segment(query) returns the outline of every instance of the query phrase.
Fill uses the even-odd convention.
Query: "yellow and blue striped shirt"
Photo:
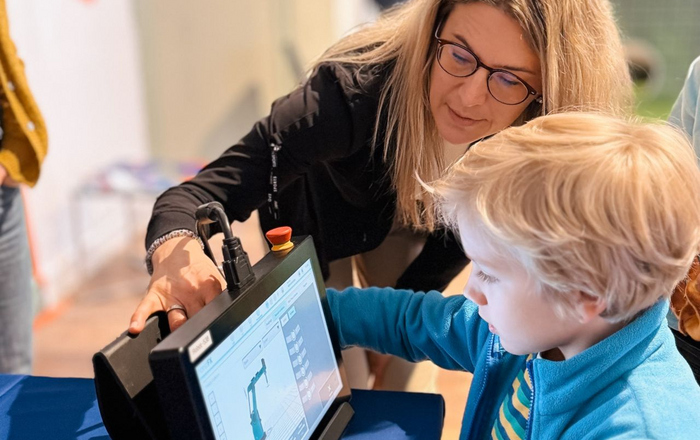
[[[506,396],[501,405],[496,419],[491,432],[491,438],[498,440],[520,440],[525,438],[526,430],[530,412],[532,389],[532,381],[528,370],[526,366],[533,356],[531,355],[526,358],[525,364],[514,380],[510,391]]]

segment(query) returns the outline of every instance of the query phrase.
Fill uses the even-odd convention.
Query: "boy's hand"
[[[168,319],[171,330],[178,328],[190,317],[221,293],[226,284],[224,278],[211,260],[204,253],[199,244],[195,239],[188,237],[179,237],[167,241],[160,246],[152,256],[153,272],[146,295],[132,316],[128,331],[136,335],[142,331],[146,320],[152,313],[162,310],[168,312]],[[184,307],[184,311],[174,307]]]

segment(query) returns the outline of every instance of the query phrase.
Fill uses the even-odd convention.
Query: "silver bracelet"
[[[167,241],[174,238],[181,237],[190,237],[197,240],[200,244],[200,246],[203,246],[202,242],[199,236],[192,231],[187,229],[179,229],[167,233],[154,241],[149,248],[146,255],[145,260],[146,267],[149,275],[153,274],[152,256],[159,247]]]

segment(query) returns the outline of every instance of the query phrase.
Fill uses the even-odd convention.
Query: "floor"
[[[34,341],[35,353],[34,374],[41,376],[64,377],[93,377],[91,357],[126,329],[130,316],[144,293],[148,282],[148,277],[141,262],[141,241],[139,237],[121,254],[92,276],[84,280],[79,287],[68,295],[69,299],[52,310],[44,311],[36,320]],[[467,373],[445,371],[431,365],[426,364],[418,369],[411,382],[412,391],[440,392],[446,400],[445,426],[442,439],[458,439],[462,413],[471,379]],[[466,271],[456,279],[447,290],[446,294],[458,294],[466,280]],[[417,384],[431,384],[422,390],[414,389]]]

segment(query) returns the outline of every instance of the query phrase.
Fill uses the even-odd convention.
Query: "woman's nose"
[[[460,86],[459,91],[462,100],[466,107],[485,104],[490,95],[487,84],[489,73],[486,69],[480,68],[469,77],[461,78],[462,82]]]

